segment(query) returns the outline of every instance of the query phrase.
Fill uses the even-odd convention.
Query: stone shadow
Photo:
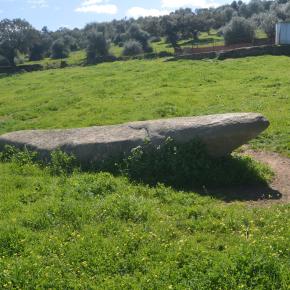
[[[283,196],[282,193],[277,190],[273,189],[270,185],[265,184],[263,185],[253,185],[237,186],[221,188],[213,188],[209,189],[203,188],[202,190],[198,189],[195,191],[201,195],[205,195],[222,200],[226,202],[243,201],[251,201],[255,202],[260,201],[276,201],[281,200]]]

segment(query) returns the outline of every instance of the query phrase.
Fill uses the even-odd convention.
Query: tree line
[[[193,11],[189,8],[176,10],[169,15],[157,17],[141,17],[137,19],[130,19],[114,20],[110,22],[96,23],[90,23],[81,29],[77,28],[73,29],[61,28],[56,31],[51,31],[46,27],[38,30],[25,20],[19,19],[3,19],[0,23],[0,65],[16,65],[23,54],[29,57],[31,61],[40,60],[46,57],[57,59],[68,57],[71,51],[86,49],[88,63],[95,63],[97,58],[109,55],[110,45],[112,44],[123,47],[123,54],[128,56],[152,52],[151,42],[158,42],[163,38],[173,47],[178,47],[179,40],[198,40],[200,32],[209,32],[214,29],[224,36],[226,44],[230,44],[246,42],[251,42],[255,36],[257,28],[261,29],[267,34],[268,38],[273,39],[275,35],[275,24],[280,21],[290,21],[290,1],[284,0],[269,1],[265,0],[252,0],[248,3],[241,1],[234,1],[230,4],[215,8],[197,9]]]

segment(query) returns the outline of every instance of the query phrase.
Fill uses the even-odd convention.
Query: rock
[[[217,157],[227,155],[237,148],[254,138],[269,126],[269,121],[260,114],[250,113],[231,113],[226,114],[156,120],[154,121],[134,122],[121,125],[103,126],[74,129],[52,130],[34,130],[13,132],[0,136],[0,151],[6,145],[11,145],[20,148],[26,147],[27,149],[39,152],[42,158],[47,158],[52,151],[59,149],[65,152],[74,154],[83,164],[87,164],[91,162],[101,161],[124,154],[129,154],[132,149],[143,144],[145,140],[150,140],[153,145],[162,145],[165,140],[170,137],[178,143],[185,143],[197,138],[204,143],[210,155]]]

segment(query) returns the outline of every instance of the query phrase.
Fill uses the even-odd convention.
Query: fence
[[[174,61],[184,59],[193,60],[212,59],[216,59],[223,60],[229,58],[240,58],[252,56],[272,55],[279,56],[290,56],[290,45],[283,45],[279,46],[275,45],[258,45],[256,46],[246,47],[223,51],[216,51],[196,53],[186,54],[174,55],[176,56],[167,60],[170,61]]]
[[[253,47],[266,45],[270,45],[274,44],[274,41],[269,39],[256,39],[251,43],[244,43],[229,45],[220,45],[220,40],[219,42],[215,42],[215,41],[207,43],[207,46],[204,46],[204,43],[202,47],[198,44],[194,44],[193,43],[191,47],[179,47],[175,48],[175,54],[180,55],[184,54],[205,53],[224,51],[230,51],[236,49],[249,47]]]

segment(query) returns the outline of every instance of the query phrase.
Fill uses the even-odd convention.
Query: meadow
[[[81,172],[77,170],[70,174],[57,174],[48,167],[42,167],[24,158],[0,162],[0,289],[244,289],[289,289],[290,281],[290,209],[289,204],[273,203],[261,203],[233,200],[228,203],[214,195],[174,189],[162,184],[151,186],[131,181],[125,176],[116,176],[103,172]],[[166,62],[162,59],[111,63],[85,67],[74,67],[0,77],[0,134],[16,130],[46,128],[68,128],[121,123],[129,121],[220,113],[248,111],[263,113],[270,121],[272,125],[262,136],[251,142],[252,148],[279,152],[290,157],[290,104],[289,57],[260,57],[220,61],[215,60]]]
[[[67,68],[62,70],[50,70],[39,72],[9,76],[0,78],[0,133],[18,130],[44,128],[69,128],[122,123],[129,121],[143,120],[184,116],[191,116],[231,112],[256,112],[264,114],[270,121],[271,125],[267,132],[253,142],[254,147],[280,152],[290,157],[290,145],[289,141],[290,123],[289,117],[290,107],[289,97],[290,86],[288,69],[290,62],[288,57],[265,56],[261,57],[234,60],[218,61],[213,60],[166,62],[162,59],[154,60],[140,60],[103,64],[96,66]]]

